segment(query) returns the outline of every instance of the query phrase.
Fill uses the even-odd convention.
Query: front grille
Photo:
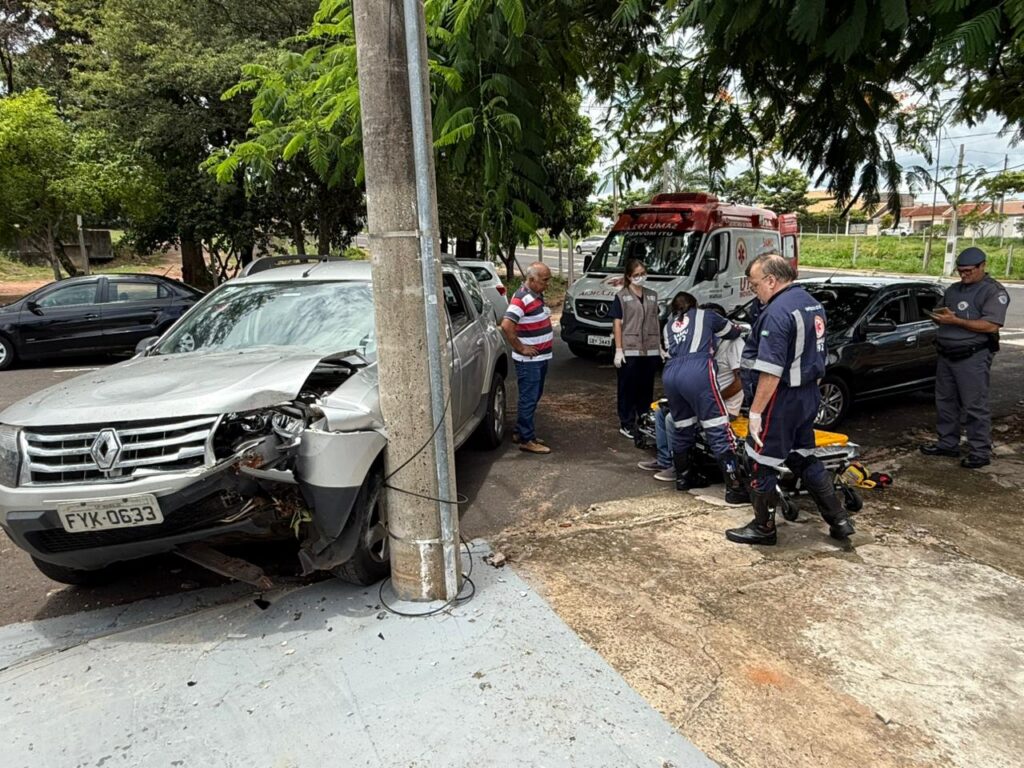
[[[576,299],[575,302],[576,313],[578,317],[600,322],[610,322],[608,318],[608,313],[611,307],[611,302],[607,301],[587,299]]]
[[[69,533],[60,528],[25,533],[25,539],[37,550],[48,553],[59,553],[153,540],[193,531],[214,528],[220,525],[226,525],[235,519],[217,496],[208,502],[186,506],[168,515],[162,523],[155,525],[99,531]]]
[[[141,471],[158,472],[180,471],[203,466],[206,459],[208,439],[218,420],[217,416],[196,417],[126,422],[103,425],[89,425],[73,428],[36,428],[22,432],[30,482],[34,484],[51,484],[81,482],[106,482],[128,479]],[[111,456],[111,445],[120,444],[119,454],[109,469],[101,469],[92,450],[102,436],[107,442],[100,449],[100,456]],[[106,433],[113,429],[113,438]]]

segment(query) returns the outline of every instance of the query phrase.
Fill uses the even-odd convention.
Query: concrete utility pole
[[[950,230],[947,236],[945,255],[942,275],[949,276],[953,273],[957,245],[958,213],[964,154],[964,144],[960,144],[959,157],[957,166],[953,201],[952,202],[953,210]]]
[[[422,498],[391,489],[386,489],[392,582],[399,599],[422,601],[455,599],[460,589],[458,517],[453,459],[449,378],[450,366],[440,269],[436,258],[438,229],[427,75],[426,43],[422,6],[418,0],[354,0],[354,14],[367,196],[368,228],[375,301],[381,407],[388,433],[385,474],[397,472],[388,484],[429,498]]]

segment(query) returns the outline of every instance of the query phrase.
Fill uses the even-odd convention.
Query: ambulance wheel
[[[844,506],[847,511],[853,513],[859,512],[863,507],[863,502],[862,498],[856,489],[844,485],[841,488]]]
[[[849,388],[843,379],[835,375],[827,375],[820,380],[819,387],[821,397],[816,422],[816,426],[826,429],[830,429],[838,425],[846,416],[850,407],[851,396]]]
[[[780,510],[784,519],[791,522],[797,520],[798,516],[798,510],[796,506],[790,498],[784,495],[780,495]]]
[[[600,351],[586,344],[571,342],[568,345],[570,350],[575,356],[586,359],[595,359],[600,353]]]

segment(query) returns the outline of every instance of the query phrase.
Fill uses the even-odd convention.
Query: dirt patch
[[[887,491],[869,493],[850,546],[837,545],[807,500],[796,523],[780,522],[780,545],[774,548],[743,547],[726,542],[722,530],[747,521],[750,510],[722,507],[671,490],[657,496],[613,501],[505,531],[496,543],[547,598],[565,620],[681,731],[723,766],[849,767],[880,766],[1017,766],[1024,743],[1024,572],[1019,554],[1024,530],[1020,499],[1024,465],[1019,454],[1004,452],[989,472],[972,472],[909,452],[875,452],[873,468],[894,470],[896,485]],[[1022,425],[1013,418],[1000,434],[1002,445],[1014,445]]]

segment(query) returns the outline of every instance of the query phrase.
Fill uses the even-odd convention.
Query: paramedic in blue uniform
[[[717,380],[715,354],[718,340],[738,338],[741,330],[717,313],[697,308],[697,302],[691,294],[683,292],[674,297],[664,332],[664,340],[668,355],[663,375],[663,385],[675,427],[672,440],[672,447],[676,489],[682,491],[694,487],[691,469],[691,449],[695,442],[697,424],[702,428],[707,443],[721,468],[726,485],[726,502],[747,504],[751,500],[741,478],[736,454],[737,444],[730,426],[729,414],[720,392]]]
[[[617,370],[617,407],[621,435],[635,439],[637,418],[648,411],[653,398],[654,384],[658,364],[661,358],[661,333],[657,292],[644,286],[648,271],[640,259],[629,258],[624,266],[625,285],[615,295],[608,316],[612,318],[615,349],[614,364]]]
[[[744,527],[726,531],[727,539],[739,543],[772,545],[776,543],[775,510],[779,500],[777,486],[779,470],[785,465],[801,480],[830,528],[830,535],[838,541],[847,538],[855,532],[837,495],[830,475],[813,453],[815,442],[813,427],[819,405],[818,379],[824,375],[827,355],[825,344],[825,313],[822,305],[801,287],[794,284],[796,272],[778,253],[770,252],[756,257],[745,269],[748,279],[763,307],[756,318],[744,349],[742,366],[756,374],[756,384],[749,414],[749,432],[745,449],[751,462],[751,495],[755,518]]]
[[[986,255],[980,248],[970,247],[959,253],[956,266],[961,281],[947,288],[941,307],[930,316],[938,325],[936,340],[938,355],[935,386],[938,442],[920,447],[924,455],[960,457],[961,415],[964,420],[970,454],[961,461],[963,468],[976,469],[990,464],[991,448],[991,414],[989,406],[990,369],[994,353],[998,348],[998,332],[1004,324],[1010,298],[1004,287],[985,272]]]

